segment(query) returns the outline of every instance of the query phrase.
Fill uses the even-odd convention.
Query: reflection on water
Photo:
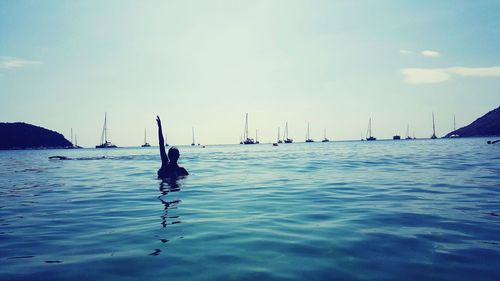
[[[180,180],[183,178],[169,178],[167,179],[162,179],[159,186],[159,190],[161,194],[158,198],[163,206],[164,212],[161,216],[161,224],[163,229],[169,224],[176,224],[181,222],[178,215],[173,216],[169,216],[168,213],[169,209],[174,209],[182,201],[178,199],[168,200],[167,196],[171,193],[178,192],[181,190],[181,184]]]

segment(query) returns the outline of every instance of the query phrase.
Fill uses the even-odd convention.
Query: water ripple
[[[0,219],[0,280],[165,280],[496,280],[500,273],[500,165],[496,146],[484,145],[484,139],[457,139],[451,140],[396,142],[340,142],[284,145],[229,146],[181,147],[181,164],[189,170],[191,176],[175,181],[159,181],[155,174],[161,162],[156,148],[125,148],[109,151],[91,149],[64,151],[65,155],[77,161],[48,161],[47,156],[59,155],[62,151],[0,151]]]

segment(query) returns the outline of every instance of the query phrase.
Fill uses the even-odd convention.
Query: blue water
[[[195,147],[181,147],[181,163],[192,175],[177,182],[163,183],[155,177],[160,164],[158,148],[127,148],[112,150],[62,150],[0,151],[0,280],[500,280],[500,145],[486,145],[486,139],[438,140],[315,143],[272,146],[268,144]],[[52,154],[91,159],[60,161],[47,160]]]

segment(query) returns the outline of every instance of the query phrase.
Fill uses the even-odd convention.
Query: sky
[[[195,130],[196,142],[207,144],[238,143],[244,130],[245,114],[249,113],[249,127],[252,138],[257,128],[260,142],[276,141],[278,127],[283,131],[286,121],[289,125],[289,135],[297,141],[304,141],[308,122],[312,139],[321,140],[325,128],[329,138],[335,140],[358,139],[365,134],[371,117],[373,135],[379,139],[392,138],[394,134],[406,135],[407,125],[416,137],[427,138],[432,134],[432,111],[435,115],[437,136],[442,136],[453,130],[453,115],[458,129],[500,105],[500,1],[321,1],[317,0],[227,1],[19,1],[0,0],[0,122],[26,122],[60,132],[69,139],[72,127],[81,146],[91,147],[99,143],[105,112],[108,116],[109,139],[118,146],[136,146],[143,143],[146,128],[150,144],[158,145],[155,117],[161,115],[169,144],[191,144],[191,128]]]

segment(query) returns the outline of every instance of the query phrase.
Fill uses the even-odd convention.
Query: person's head
[[[171,147],[168,152],[168,157],[171,163],[177,163],[178,159],[179,159],[180,153],[177,147]]]

